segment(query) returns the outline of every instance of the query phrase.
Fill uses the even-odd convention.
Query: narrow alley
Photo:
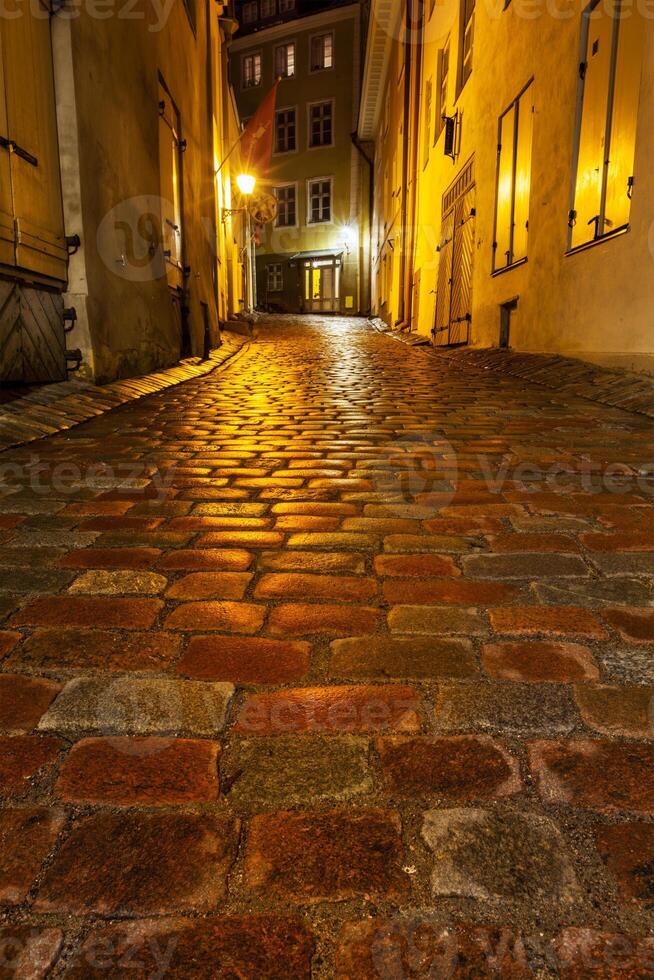
[[[272,317],[258,326],[258,337],[224,368],[0,456],[0,791],[1,977],[321,978],[653,977],[654,823],[654,665],[654,525],[652,420],[487,372],[459,369],[431,349],[413,349],[373,330],[364,319]]]

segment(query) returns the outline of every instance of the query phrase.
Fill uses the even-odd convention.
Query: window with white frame
[[[296,6],[296,0],[279,0],[279,9],[280,13],[288,13],[294,11]]]
[[[297,222],[297,193],[295,184],[278,186],[274,188],[274,194],[278,203],[278,209],[276,223],[276,227],[295,227]]]
[[[332,183],[330,178],[322,178],[324,179],[313,180],[309,182],[309,221],[311,224],[331,222],[332,209]]]
[[[244,3],[242,9],[242,18],[244,23],[254,23],[258,18],[258,3],[254,0],[249,0],[249,2]]]
[[[296,117],[296,108],[277,110],[275,117],[275,153],[285,153],[295,151],[297,147],[296,136],[297,132]]]
[[[279,78],[287,78],[295,76],[295,42],[291,42],[275,47],[275,75]]]
[[[332,31],[324,34],[317,35],[311,38],[311,71],[319,71],[333,68],[334,62],[334,36]]]
[[[310,105],[309,110],[309,147],[320,147],[332,145],[333,139],[333,103],[330,101]]]
[[[272,263],[267,265],[267,286],[268,292],[279,292],[283,290],[283,272],[281,263]]]
[[[255,53],[244,55],[242,61],[242,80],[243,88],[257,87],[261,84],[262,76],[262,58],[260,53]]]
[[[629,224],[634,181],[634,166],[641,78],[643,26],[624,0],[594,0],[583,13],[578,116],[574,181],[574,201],[569,216],[569,249],[584,246],[626,229]]]
[[[276,12],[276,4],[275,0],[260,0],[260,4],[261,18],[266,18],[273,17]]]
[[[534,114],[533,87],[531,82],[499,119],[495,233],[493,248],[493,270],[498,271],[522,261],[527,257],[533,121]]]

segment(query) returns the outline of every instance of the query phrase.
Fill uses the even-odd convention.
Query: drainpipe
[[[417,157],[420,110],[420,71],[422,51],[423,17],[423,0],[406,0],[408,25],[413,25],[412,12],[415,6],[419,13],[418,24],[415,33],[407,29],[405,44],[404,117],[407,122],[407,130],[403,150],[403,171],[404,175],[401,214],[403,239],[402,260],[400,268],[400,308],[395,327],[402,331],[411,331],[413,292],[412,285],[415,254],[415,240],[417,169]],[[409,191],[409,177],[413,188]],[[412,108],[412,86],[414,90]]]
[[[372,284],[371,280],[372,272],[372,249],[373,227],[374,200],[375,188],[374,160],[366,153],[359,139],[357,131],[355,131],[351,133],[351,139],[352,143],[368,166],[369,171],[368,216],[368,234],[369,242],[368,265],[368,295],[369,303],[367,312],[371,313],[371,296]]]

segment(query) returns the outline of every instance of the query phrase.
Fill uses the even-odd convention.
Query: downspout
[[[351,135],[351,142],[358,151],[368,166],[369,170],[368,209],[368,234],[369,242],[368,263],[369,267],[368,272],[368,313],[371,313],[372,273],[372,255],[373,223],[375,183],[374,161],[365,151],[358,137],[358,133],[355,130]]]
[[[403,155],[404,175],[401,212],[402,222],[401,228],[405,239],[400,270],[400,306],[398,319],[394,325],[399,331],[411,330],[413,292],[412,286],[415,251],[416,194],[417,178],[417,148],[419,128],[420,104],[420,71],[422,51],[423,17],[423,0],[407,0],[407,17],[409,27],[413,22],[411,15],[414,5],[419,11],[418,26],[414,35],[407,29],[405,43],[405,56],[404,117],[407,122],[408,131],[404,140]],[[412,189],[409,193],[409,175],[412,175]],[[412,85],[415,86],[412,111]],[[414,60],[411,56],[415,50],[416,56]]]
[[[209,166],[212,189],[212,199],[214,203],[212,255],[212,280],[216,321],[217,347],[222,344],[220,332],[220,297],[218,276],[219,258],[219,228],[216,222],[221,219],[218,210],[218,200],[217,181],[214,173],[215,143],[217,137],[215,113],[215,100],[217,80],[215,73],[216,64],[215,49],[214,0],[206,0],[206,37],[207,77],[208,97],[207,101],[208,123],[208,131],[210,138]],[[213,340],[205,337],[205,349],[207,342],[210,348]],[[205,322],[205,332],[208,327]]]

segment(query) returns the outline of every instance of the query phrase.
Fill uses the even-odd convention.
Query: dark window
[[[296,224],[296,189],[295,185],[285,185],[280,187],[275,188],[274,192],[278,202],[278,211],[276,223],[277,227],[294,227]]]
[[[332,144],[333,128],[333,107],[332,102],[325,102],[310,106],[310,134],[309,143],[310,147],[330,146]]]
[[[296,150],[296,109],[287,109],[276,112],[275,132],[275,152],[279,154]]]

